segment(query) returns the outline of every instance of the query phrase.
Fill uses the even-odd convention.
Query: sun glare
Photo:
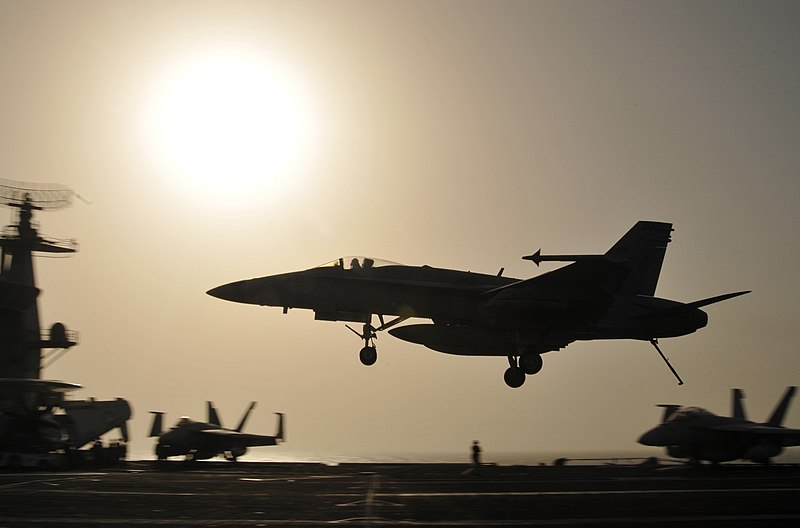
[[[314,127],[307,91],[286,65],[252,53],[229,49],[195,53],[170,63],[159,77],[147,102],[144,119],[148,149],[155,159],[168,184],[177,192],[209,202],[225,200],[236,206],[265,193],[281,194],[296,180],[305,159],[313,149]]]

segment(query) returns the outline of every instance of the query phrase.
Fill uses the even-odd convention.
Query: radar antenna
[[[70,206],[72,202],[72,197],[76,194],[72,190],[65,186],[57,184],[42,184],[22,182],[0,178],[0,202],[4,205],[12,207],[21,207],[27,203],[37,210],[53,210],[60,209]]]

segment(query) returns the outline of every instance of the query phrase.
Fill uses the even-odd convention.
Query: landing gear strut
[[[371,325],[372,316],[369,315],[368,320],[363,326],[362,332],[355,331],[350,325],[344,325],[350,330],[363,340],[364,344],[363,348],[359,351],[359,358],[362,364],[366,366],[370,366],[376,363],[377,359],[377,350],[374,341],[377,337],[377,332],[385,330],[408,319],[408,316],[400,316],[386,323],[382,315],[378,315],[381,325],[377,329]]]

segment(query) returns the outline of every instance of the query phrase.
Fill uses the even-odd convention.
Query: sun
[[[167,62],[148,95],[143,114],[143,130],[148,152],[170,187],[183,196],[193,197],[209,204],[223,201],[236,205],[265,194],[282,194],[299,176],[300,169],[314,147],[316,132],[308,89],[288,65],[272,57],[240,49],[216,48],[187,54]]]

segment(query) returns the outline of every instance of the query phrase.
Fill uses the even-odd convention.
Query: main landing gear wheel
[[[512,366],[505,370],[504,376],[504,380],[507,385],[512,388],[517,388],[521,387],[524,383],[526,378],[525,372],[520,368],[515,366]]]
[[[509,367],[504,374],[504,380],[507,385],[512,388],[519,388],[524,384],[526,377],[524,370],[519,366],[517,356],[508,356]]]
[[[537,373],[542,369],[543,365],[543,360],[539,354],[528,354],[522,356],[519,361],[521,370],[522,369],[526,375],[533,375]]]
[[[366,346],[361,349],[359,354],[359,358],[363,365],[367,366],[371,366],[376,362],[377,358],[377,352],[375,346]]]
[[[507,385],[512,388],[520,388],[524,383],[527,375],[533,375],[539,372],[543,366],[543,361],[540,354],[530,353],[519,357],[512,355],[508,356],[509,367],[504,374],[504,380]]]

